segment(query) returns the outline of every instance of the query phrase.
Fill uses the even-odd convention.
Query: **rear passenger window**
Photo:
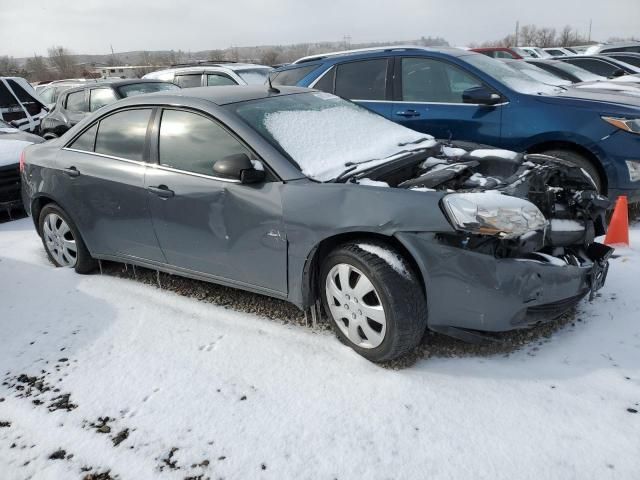
[[[335,85],[335,94],[348,99],[363,100],[386,100],[387,59],[376,59],[374,60],[361,61],[342,64],[337,66]]]
[[[290,69],[278,72],[272,73],[271,76],[272,85],[295,86],[301,80],[318,67],[318,65],[310,65]]]
[[[69,94],[66,101],[66,109],[72,112],[82,112],[87,111],[85,104],[85,91],[80,91],[78,92],[74,92]]]
[[[90,90],[90,111],[92,112],[104,106],[115,102],[117,99],[115,94],[111,88],[101,88]]]
[[[190,74],[186,75],[175,75],[175,83],[182,88],[188,88],[197,87],[201,86],[201,74]]]
[[[94,151],[95,140],[98,124],[96,123],[77,138],[73,143],[69,145],[69,148],[90,152]]]
[[[159,164],[184,171],[213,176],[213,166],[215,162],[229,155],[243,153],[251,156],[250,152],[237,140],[222,127],[213,121],[203,116],[188,112],[173,110],[165,110],[162,115],[160,130],[159,153]]]
[[[151,109],[140,109],[138,110],[128,110],[116,113],[101,120],[99,124],[95,145],[95,152],[103,154],[131,160],[143,161],[144,157],[144,148],[147,129],[151,113]]]
[[[214,74],[207,74],[207,86],[217,86],[234,85],[238,85],[235,81],[228,77],[224,75]]]

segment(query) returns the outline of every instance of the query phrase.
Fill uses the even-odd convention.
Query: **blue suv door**
[[[394,101],[390,119],[407,127],[443,139],[465,140],[492,145],[499,143],[501,135],[502,105],[491,106],[463,103],[463,91],[476,87],[492,89],[475,76],[458,66],[441,59],[422,57],[398,56],[395,61],[394,90]]]
[[[392,105],[390,101],[392,88],[391,80],[393,65],[392,58],[384,57],[376,57],[371,59],[351,61],[334,65],[310,85],[314,88],[332,93],[355,102],[377,113],[389,118],[391,113]]]

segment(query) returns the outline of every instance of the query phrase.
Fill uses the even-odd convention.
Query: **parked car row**
[[[529,327],[555,318],[604,285],[611,249],[594,241],[606,231],[605,214],[611,204],[605,194],[640,200],[640,97],[630,91],[600,88],[604,81],[574,83],[534,64],[534,59],[500,61],[472,51],[398,46],[311,55],[278,69],[232,64],[179,66],[133,81],[88,85],[63,91],[42,127],[52,140],[26,148],[21,159],[23,200],[53,264],[87,274],[101,259],[119,261],[282,298],[317,315],[320,304],[341,340],[371,361],[386,361],[402,356],[417,345],[427,328],[468,341],[496,332]],[[544,62],[576,69],[563,58]]]

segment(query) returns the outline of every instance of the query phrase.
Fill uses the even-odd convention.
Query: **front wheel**
[[[541,154],[559,158],[583,169],[590,177],[593,181],[598,192],[600,193],[604,193],[604,182],[600,174],[597,169],[590,160],[579,154],[568,150],[549,150],[541,153]]]
[[[347,243],[333,250],[326,258],[322,266],[320,278],[323,306],[339,339],[364,357],[375,362],[384,362],[403,356],[419,344],[426,328],[427,320],[426,300],[420,283],[412,269],[399,253],[382,243],[365,241],[358,243]]]
[[[73,268],[79,273],[88,273],[95,268],[96,262],[91,256],[74,224],[60,207],[54,204],[48,204],[41,210],[39,218],[39,224],[43,245],[51,262],[57,267],[64,267]]]

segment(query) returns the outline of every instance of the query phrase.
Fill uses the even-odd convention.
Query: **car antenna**
[[[280,90],[274,87],[273,87],[270,75],[268,75],[268,86],[269,84],[268,92],[271,93],[279,94],[280,92]]]

